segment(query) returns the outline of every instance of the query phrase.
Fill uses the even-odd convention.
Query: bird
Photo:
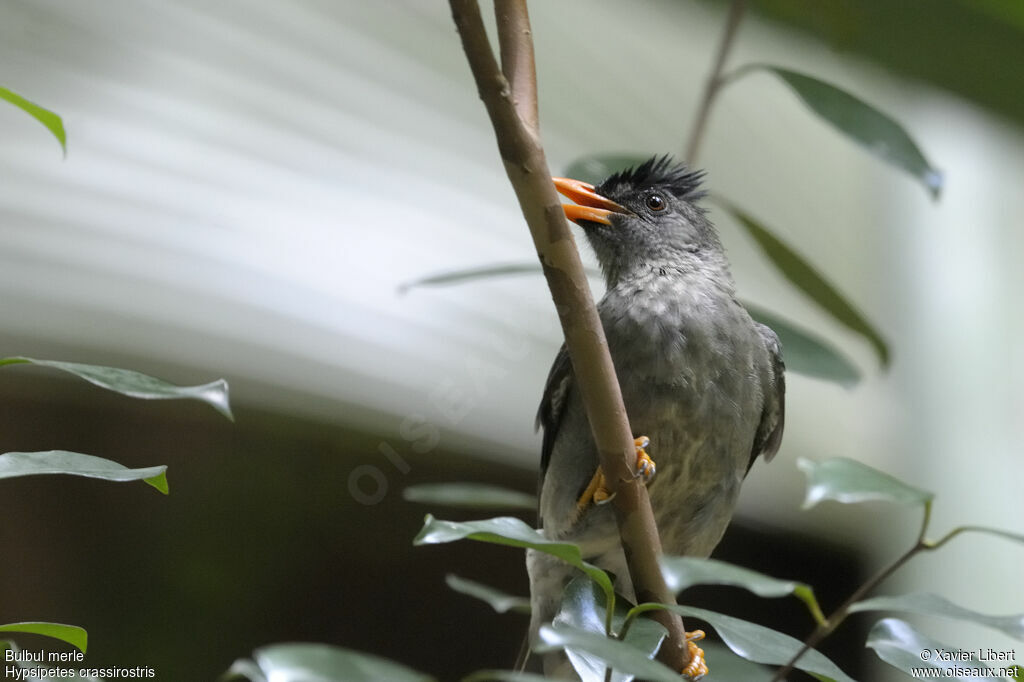
[[[567,218],[581,227],[601,269],[607,287],[597,306],[633,435],[637,437],[637,475],[645,478],[664,553],[706,558],[718,544],[734,512],[742,482],[758,456],[770,461],[779,449],[784,428],[785,372],[780,341],[772,329],[753,320],[738,300],[723,245],[702,204],[704,174],[664,154],[613,174],[595,186],[574,179],[552,178],[558,191],[576,203],[562,205]],[[616,575],[616,591],[635,602],[613,508],[607,502],[599,459],[567,349],[563,343],[550,369],[537,415],[537,427],[543,431],[538,504],[539,527],[545,538],[578,544],[584,559]],[[531,591],[530,641],[536,642],[539,628],[556,616],[564,587],[579,572],[557,558],[531,549],[526,555]],[[574,677],[564,653],[547,653],[543,661],[546,675]],[[702,660],[684,672],[697,680],[706,670]]]

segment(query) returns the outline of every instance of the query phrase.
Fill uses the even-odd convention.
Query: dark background
[[[527,623],[525,615],[495,613],[483,603],[448,591],[443,578],[449,572],[525,596],[528,590],[521,551],[471,542],[417,548],[411,545],[427,510],[442,518],[467,519],[478,515],[459,510],[427,507],[402,500],[401,488],[419,482],[479,480],[533,492],[534,478],[526,472],[439,449],[426,456],[400,451],[410,464],[408,475],[387,467],[377,450],[382,438],[333,425],[286,418],[235,405],[236,423],[232,426],[203,404],[135,401],[41,371],[10,368],[0,383],[0,451],[76,449],[136,467],[168,464],[169,497],[140,482],[118,484],[64,476],[40,476],[0,481],[0,544],[7,560],[0,561],[0,598],[7,621],[36,620],[78,624],[88,630],[91,643],[86,660],[90,666],[152,666],[164,680],[212,679],[260,645],[284,641],[320,641],[378,653],[449,681],[474,669],[512,665]],[[714,556],[815,585],[824,609],[834,606],[865,577],[853,551],[737,519]],[[802,604],[794,599],[763,600],[733,588],[694,588],[686,603],[749,618],[803,638],[812,625]],[[388,481],[387,493],[378,505],[359,505],[348,492],[349,473],[360,463],[379,467]],[[845,671],[858,677],[864,633],[855,622],[844,627],[825,648]],[[24,649],[34,649],[34,638],[17,636]],[[45,639],[48,651],[61,648]]]

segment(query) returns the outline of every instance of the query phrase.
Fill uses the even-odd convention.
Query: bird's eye
[[[667,205],[665,199],[659,194],[651,194],[646,199],[646,206],[653,211],[663,211]]]

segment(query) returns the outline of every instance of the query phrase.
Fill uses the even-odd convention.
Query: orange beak
[[[593,185],[576,180],[556,177],[553,181],[557,191],[578,204],[574,205],[569,204],[563,205],[566,218],[574,222],[587,221],[611,225],[610,217],[613,213],[628,214],[628,210],[616,203],[596,193]]]

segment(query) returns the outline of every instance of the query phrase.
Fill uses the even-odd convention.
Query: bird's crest
[[[602,182],[595,190],[603,196],[615,196],[627,191],[634,191],[642,189],[662,189],[685,201],[694,202],[704,197],[708,193],[700,187],[705,174],[703,170],[691,170],[684,164],[676,162],[668,155],[654,157],[636,166],[614,173]]]

